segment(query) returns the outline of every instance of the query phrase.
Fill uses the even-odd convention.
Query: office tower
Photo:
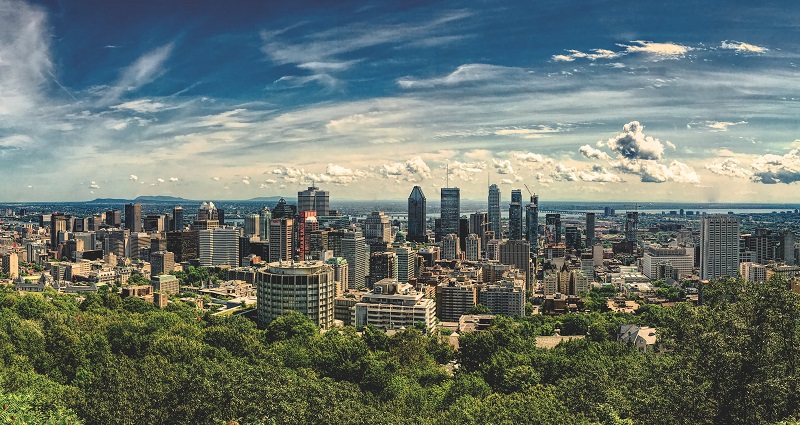
[[[739,225],[738,220],[735,216],[721,215],[704,216],[701,220],[700,265],[700,279],[705,280],[715,279],[725,276],[737,277],[739,262]]]
[[[488,213],[477,212],[470,214],[469,219],[469,225],[467,234],[471,234],[473,233],[477,235],[481,241],[483,245],[485,245],[486,239],[486,234],[489,229]]]
[[[122,212],[119,210],[109,210],[105,212],[105,224],[111,227],[121,227],[122,223]]]
[[[453,280],[447,282],[438,284],[435,289],[436,311],[436,315],[439,320],[445,322],[458,322],[461,315],[465,314],[465,312],[476,305],[477,301],[477,288],[474,284],[468,283],[459,283]]]
[[[495,238],[502,239],[502,234],[501,217],[500,206],[501,196],[499,188],[496,184],[489,185],[488,200],[488,213],[489,229],[494,232]]]
[[[244,235],[248,237],[256,236],[260,236],[260,226],[261,222],[259,214],[249,214],[244,221]]]
[[[67,217],[62,213],[55,213],[51,215],[50,224],[50,250],[57,250],[59,241],[58,236],[59,232],[66,232],[67,228]]]
[[[176,263],[181,263],[190,260],[198,258],[198,231],[193,231],[186,230],[182,231],[177,231],[167,232],[166,237],[166,247],[167,251],[174,253],[174,258]]]
[[[787,265],[791,266],[795,265],[796,261],[795,254],[795,237],[794,233],[790,230],[786,229],[782,235],[781,235],[783,251],[783,258],[786,264]]]
[[[467,236],[466,241],[466,260],[476,261],[480,259],[481,247],[481,239],[476,233],[472,233]]]
[[[73,232],[86,232],[88,229],[88,220],[90,219],[83,217],[79,217],[81,218],[76,218],[74,219],[73,228]]]
[[[630,212],[630,211],[626,213],[625,228],[625,242],[632,242],[636,243],[637,239],[638,221],[638,212]]]
[[[283,218],[294,218],[296,214],[296,206],[288,205],[284,198],[280,198],[278,202],[272,211],[272,219]]]
[[[336,287],[335,291],[337,296],[342,295],[347,286],[348,276],[348,265],[346,259],[339,257],[333,257],[326,260],[325,263],[331,266],[333,270]]]
[[[502,264],[514,266],[521,272],[525,274],[526,289],[530,289],[531,276],[530,267],[531,262],[530,257],[530,246],[527,241],[517,240],[508,240],[500,244],[499,249],[499,262]]]
[[[269,262],[290,261],[293,257],[294,248],[293,243],[293,234],[294,220],[291,218],[273,218],[270,223],[269,253],[270,255]]]
[[[172,227],[170,230],[176,231],[183,230],[184,226],[184,211],[182,206],[174,206],[173,211]]]
[[[441,188],[441,196],[440,200],[441,204],[440,214],[441,220],[441,226],[440,231],[442,236],[445,235],[452,234],[459,235],[460,204],[460,188]]]
[[[378,243],[387,244],[391,242],[391,224],[387,215],[381,211],[373,211],[366,219],[364,223],[364,236],[369,244]]]
[[[397,280],[403,283],[407,283],[412,278],[416,277],[416,253],[411,248],[404,246],[398,246],[393,249],[396,256],[397,268]]]
[[[565,228],[565,241],[566,249],[571,250],[577,250],[581,248],[581,233],[579,229],[576,225],[567,225]]]
[[[262,241],[269,241],[269,232],[270,222],[272,218],[272,213],[268,207],[264,206],[261,210],[259,215],[260,219],[259,232],[259,236]]]
[[[256,277],[258,321],[264,326],[280,316],[284,315],[289,311],[297,311],[305,316],[322,328],[328,328],[333,324],[334,314],[334,299],[336,291],[336,283],[335,274],[332,266],[320,261],[311,261],[294,263],[280,262],[273,262],[266,268],[259,271]]]
[[[589,248],[594,245],[595,233],[595,213],[589,211],[586,215],[586,226],[585,235],[586,247]]]
[[[151,276],[155,276],[163,274],[169,274],[174,270],[175,262],[175,257],[174,253],[167,251],[159,251],[157,252],[152,252],[150,256],[151,270]]]
[[[348,263],[348,289],[364,289],[366,285],[366,279],[368,263],[368,257],[365,239],[361,232],[346,232],[340,239],[340,254],[334,250],[334,255],[342,257],[346,259]]]
[[[198,209],[197,218],[198,221],[211,220],[218,220],[218,214],[217,216],[216,208],[213,202],[207,202],[203,201]]]
[[[316,211],[312,210],[304,211],[299,213],[298,224],[298,243],[300,259],[303,260],[310,258],[310,248],[309,239],[312,232],[319,230],[319,223],[316,216]]]
[[[125,213],[125,228],[129,230],[132,233],[137,233],[142,231],[142,208],[141,204],[129,203],[131,204],[126,204],[124,209]]]
[[[140,259],[146,261],[149,259],[150,237],[147,233],[141,232],[131,233],[129,237],[129,257],[133,259]]]
[[[202,230],[198,231],[198,256],[200,261],[200,265],[204,267],[210,267],[224,265],[235,267],[239,267],[238,231],[234,228],[216,228],[214,229]]]
[[[147,215],[143,220],[143,229],[145,232],[158,233],[162,232],[166,230],[166,217],[163,215]]]
[[[367,280],[367,288],[372,289],[374,283],[387,278],[397,280],[397,264],[395,252],[374,252],[370,254],[369,261],[369,274]]]
[[[560,244],[562,240],[561,229],[561,219],[560,214],[554,214],[546,214],[546,223],[545,227],[546,239],[547,244]]]
[[[523,239],[523,233],[522,231],[523,227],[522,214],[522,197],[520,189],[514,189],[511,193],[511,202],[509,206],[509,239],[514,240],[519,240]]]
[[[674,272],[676,279],[686,276],[691,275],[694,265],[694,259],[692,254],[688,252],[685,247],[671,248],[649,245],[644,251],[642,262],[642,273],[649,278],[653,280],[666,277],[664,276],[659,276],[659,267],[668,264]]]
[[[297,211],[300,212],[313,210],[316,211],[318,216],[327,216],[329,213],[329,193],[311,185],[307,190],[298,192],[297,201]]]
[[[460,259],[461,255],[460,245],[458,236],[452,233],[444,235],[441,239],[440,245],[441,251],[441,258],[445,260],[453,260]]]
[[[19,276],[19,272],[18,255],[14,252],[10,252],[2,255],[2,271],[8,278],[13,279],[17,278]]]
[[[526,207],[526,216],[525,220],[526,224],[526,238],[531,246],[531,252],[535,254],[538,247],[538,229],[539,225],[538,216],[539,209],[538,202],[538,195],[534,194],[530,196],[530,202]]]
[[[225,214],[223,209],[218,209],[216,210],[217,214],[217,219],[220,225],[221,226],[225,226]]]
[[[408,231],[407,240],[417,242],[427,242],[427,237],[426,224],[427,220],[426,213],[426,199],[420,186],[414,186],[411,193],[408,198]]]
[[[130,257],[130,231],[127,229],[111,230],[105,237],[105,247],[104,251],[107,253],[113,253],[118,259]]]

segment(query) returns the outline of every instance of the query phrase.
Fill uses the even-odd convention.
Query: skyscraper
[[[427,241],[426,228],[426,199],[420,186],[414,186],[408,198],[408,233],[407,237],[408,241],[423,242]]]
[[[274,262],[259,272],[256,278],[258,317],[260,323],[267,324],[276,318],[286,314],[288,310],[300,312],[322,328],[327,328],[333,324],[336,283],[333,267],[320,261],[313,262],[287,263]]]
[[[294,220],[291,218],[273,218],[270,223],[269,254],[270,255],[269,262],[288,261],[292,259],[294,250],[293,241],[293,232]]]
[[[329,193],[312,185],[307,188],[307,190],[299,191],[298,194],[297,211],[300,212],[313,210],[316,211],[318,216],[325,216],[329,214]]]
[[[625,226],[625,242],[632,242],[636,243],[637,239],[638,219],[638,212],[632,212],[628,211],[626,215]],[[738,244],[737,247],[738,250]]]
[[[509,239],[514,240],[523,240],[522,201],[521,189],[514,189],[511,193],[511,202],[509,206]]]
[[[260,236],[260,226],[261,222],[259,214],[251,214],[245,217],[244,224],[244,235],[249,237],[256,236]]]
[[[205,267],[209,267],[223,265],[228,265],[232,267],[238,267],[240,264],[238,242],[238,233],[236,229],[232,228],[217,228],[213,229],[203,230],[198,231],[198,245],[200,265]]]
[[[594,245],[595,231],[595,213],[589,211],[586,215],[586,228],[585,233],[586,247],[589,248]]]
[[[441,188],[441,209],[440,213],[441,221],[441,235],[453,234],[458,235],[459,233],[460,206],[460,188],[447,188]]]
[[[55,213],[51,215],[50,226],[50,250],[57,250],[59,241],[58,240],[58,233],[62,231],[65,232],[67,229],[67,217],[62,213]]]
[[[141,204],[135,204],[131,203],[125,205],[125,228],[129,230],[133,233],[142,231],[142,208]]]
[[[259,215],[260,219],[259,236],[262,241],[268,241],[269,237],[270,223],[272,218],[272,214],[268,207],[264,206],[261,210]]]
[[[120,227],[122,224],[122,217],[121,211],[117,210],[106,210],[105,222],[108,226],[115,227]]]
[[[562,238],[561,223],[561,219],[560,214],[551,213],[546,215],[546,242],[549,244],[557,244],[561,243]]]
[[[341,239],[341,256],[347,260],[349,269],[348,272],[348,289],[364,289],[366,285],[365,279],[367,275],[368,263],[368,257],[365,240],[361,232],[346,232]]]
[[[739,262],[739,240],[740,236],[738,219],[734,216],[724,215],[714,215],[701,218],[700,264],[700,276],[701,280],[714,279],[725,276],[737,277]]]
[[[494,232],[495,238],[500,239],[502,238],[502,233],[500,205],[500,200],[501,196],[499,188],[496,184],[489,185],[488,204],[488,213],[489,229]]]
[[[172,221],[173,225],[170,230],[178,231],[183,230],[184,226],[184,211],[182,206],[177,206],[173,208],[173,219]]]
[[[364,236],[368,243],[387,243],[391,242],[391,224],[387,215],[382,211],[373,211],[366,219],[364,223]]]
[[[538,225],[539,227],[538,214],[539,209],[538,202],[538,195],[534,194],[530,196],[530,202],[526,207],[526,216],[525,220],[526,224],[526,238],[531,247],[531,252],[535,254],[538,247]]]

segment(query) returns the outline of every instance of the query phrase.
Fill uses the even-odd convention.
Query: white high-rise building
[[[489,230],[493,231],[495,236],[494,237],[498,239],[502,239],[501,213],[500,208],[501,195],[499,188],[496,184],[492,184],[489,188],[488,199],[488,212]]]
[[[724,276],[737,277],[739,264],[739,240],[740,236],[738,219],[734,216],[726,215],[704,216],[701,221],[700,276],[702,280],[716,279]]]
[[[361,232],[347,232],[341,240],[341,256],[347,260],[348,266],[348,289],[362,289],[366,288],[366,278],[368,270],[368,263],[369,259],[365,239]]]
[[[223,265],[228,265],[235,268],[239,265],[238,256],[238,229],[225,227],[198,231],[198,254],[201,266],[208,267]]]
[[[397,279],[402,283],[407,283],[410,278],[416,277],[416,254],[410,247],[404,246],[394,247],[394,251],[396,255],[397,275]]]
[[[677,273],[677,279],[691,274],[694,266],[694,256],[686,252],[686,248],[681,247],[675,248],[666,248],[651,245],[646,248],[642,261],[642,271],[644,275],[653,280],[665,277],[659,275],[658,270],[660,265],[669,264]]]
[[[460,258],[460,247],[458,235],[450,233],[443,236],[441,243],[441,258],[445,260],[452,260]]]

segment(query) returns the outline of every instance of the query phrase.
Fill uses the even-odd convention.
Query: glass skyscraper
[[[426,198],[420,186],[414,186],[411,193],[408,198],[408,231],[407,240],[411,241],[420,242],[426,241]]]
[[[442,235],[453,234],[459,235],[460,203],[460,188],[441,188],[441,197],[440,226]]]

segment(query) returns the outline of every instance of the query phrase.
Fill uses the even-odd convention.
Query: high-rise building
[[[397,264],[395,252],[374,252],[370,254],[369,261],[369,274],[367,280],[367,286],[370,290],[376,282],[388,278],[397,280]]]
[[[260,228],[261,222],[259,214],[249,214],[244,221],[244,235],[249,237],[256,236],[260,236]]]
[[[143,205],[139,204],[130,203],[125,205],[124,212],[125,210],[125,228],[131,231],[131,233],[142,232],[142,206]]]
[[[238,239],[238,233],[236,229],[225,227],[198,231],[198,253],[201,267],[210,267],[222,265],[228,265],[232,267],[237,267],[240,265]]]
[[[562,240],[561,219],[560,214],[551,213],[546,215],[546,222],[545,226],[546,240],[547,244],[560,244]]]
[[[494,232],[495,238],[502,239],[501,213],[500,208],[501,194],[499,188],[496,184],[489,185],[488,200],[488,213],[489,229]]]
[[[586,212],[586,224],[585,235],[586,247],[589,248],[594,245],[595,235],[595,221],[596,215],[592,212]]]
[[[511,193],[511,202],[509,206],[509,239],[516,240],[524,239],[523,234],[522,200],[521,189],[514,189]]]
[[[294,248],[293,243],[293,234],[294,220],[291,218],[273,218],[270,223],[269,254],[270,255],[269,262],[290,261],[293,257]]]
[[[122,214],[120,210],[109,210],[105,212],[105,224],[111,227],[121,227],[122,223]]]
[[[348,272],[348,289],[364,289],[366,286],[366,278],[368,270],[368,257],[365,239],[361,232],[346,232],[340,239],[340,254],[334,250],[334,255],[343,257],[347,260],[349,269]]]
[[[634,211],[635,212],[626,212],[625,229],[625,242],[632,242],[635,244],[637,241],[638,219],[638,212]]]
[[[177,231],[167,232],[166,237],[166,249],[174,254],[175,263],[180,263],[198,258],[198,231],[193,231],[185,230],[183,231]]]
[[[577,250],[581,248],[581,233],[577,225],[565,225],[565,241],[566,249],[571,250]]]
[[[163,215],[157,215],[147,215],[143,220],[143,230],[146,232],[155,233],[159,233],[165,231],[166,227],[167,217]]]
[[[408,233],[407,237],[408,241],[423,242],[427,241],[427,237],[426,224],[427,220],[426,213],[426,199],[420,186],[414,186],[411,193],[408,198]]]
[[[150,256],[151,270],[151,276],[155,276],[163,274],[168,274],[174,270],[175,262],[175,258],[174,253],[167,251],[159,251],[157,252],[152,252]]]
[[[738,219],[734,216],[725,215],[704,216],[701,220],[700,263],[700,279],[705,280],[719,278],[725,276],[737,277],[739,266],[739,240],[740,236]]]
[[[525,277],[526,289],[530,289],[530,282],[532,281],[530,269],[531,262],[530,257],[530,246],[527,241],[517,240],[507,240],[500,244],[499,249],[499,260],[501,264],[510,265],[516,267],[520,272],[524,273]]]
[[[526,207],[526,216],[525,220],[526,224],[526,234],[527,240],[531,246],[532,253],[536,253],[538,247],[539,225],[538,214],[539,210],[538,201],[538,194],[534,194],[530,196],[530,202]]]
[[[487,284],[482,287],[478,295],[478,302],[486,307],[494,314],[510,316],[524,316],[525,312],[525,288],[518,284],[512,280],[503,280],[495,284]]]
[[[118,258],[126,258],[130,257],[130,231],[127,229],[122,229],[120,230],[113,230],[107,233],[105,237],[105,247],[104,251],[107,253],[112,253]]]
[[[8,278],[13,279],[17,278],[19,275],[19,262],[17,253],[13,252],[8,252],[2,256],[2,271]]]
[[[460,205],[460,188],[441,188],[441,196],[440,200],[441,204],[440,215],[441,219],[440,232],[441,232],[440,237],[445,235],[452,234],[459,235]]]
[[[311,254],[311,248],[310,239],[313,232],[318,231],[320,226],[316,215],[316,211],[310,211],[299,212],[298,227],[299,236],[298,234],[299,255],[301,260],[309,259]]]
[[[416,253],[407,246],[398,246],[393,249],[396,256],[397,268],[397,280],[403,283],[407,283],[412,278],[416,277]]]
[[[460,259],[461,255],[460,245],[458,237],[456,234],[451,233],[444,235],[441,239],[440,245],[441,251],[441,258],[445,260],[451,260]]]
[[[482,245],[485,245],[486,241],[487,241],[486,236],[489,229],[489,222],[487,213],[479,212],[474,213],[470,214],[469,219],[469,225],[467,234],[471,234],[473,233],[477,235],[481,241]]]
[[[475,285],[470,283],[459,283],[454,280],[437,285],[435,289],[436,311],[436,315],[438,319],[444,322],[458,322],[459,318],[469,309],[475,306],[477,302],[477,289]]]
[[[466,241],[466,260],[475,261],[479,260],[481,256],[481,239],[476,233],[472,233],[467,236]]]
[[[353,318],[353,324],[358,327],[372,325],[382,329],[392,329],[409,328],[421,323],[427,331],[432,331],[436,323],[436,312],[435,301],[429,298],[425,298],[424,293],[415,291],[410,284],[402,283],[388,279],[376,283],[374,289],[369,293],[362,296],[360,302],[356,303],[352,310]]]
[[[691,275],[694,265],[694,259],[692,254],[687,252],[685,247],[668,248],[650,245],[644,250],[644,254],[642,260],[642,271],[644,275],[653,280],[666,277],[659,275],[659,266],[669,264],[675,275],[675,280],[685,276]]]
[[[387,215],[381,211],[373,211],[366,219],[364,223],[364,236],[368,243],[381,243],[385,244],[391,242],[391,224]]]
[[[173,209],[172,226],[171,230],[176,231],[183,230],[184,226],[184,211],[182,206],[175,206]]]
[[[260,221],[259,228],[259,236],[262,241],[268,241],[270,236],[269,232],[270,228],[270,223],[272,218],[272,214],[268,207],[264,206],[261,210],[259,216]]]
[[[320,261],[310,261],[306,262],[273,262],[259,272],[256,278],[258,320],[263,326],[280,316],[285,315],[287,311],[295,311],[304,315],[322,328],[328,328],[333,324],[334,314],[334,299],[336,291],[336,281],[333,266]]]
[[[55,213],[51,215],[50,226],[50,250],[57,250],[59,241],[58,240],[58,236],[59,232],[66,232],[67,228],[67,217],[62,213]]]
[[[329,203],[329,193],[311,185],[307,190],[301,191],[298,192],[297,211],[300,212],[313,210],[316,211],[318,216],[327,216],[330,210]]]

